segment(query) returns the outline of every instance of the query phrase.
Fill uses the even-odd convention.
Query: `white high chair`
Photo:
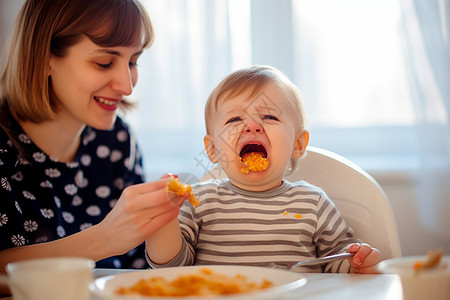
[[[315,147],[308,146],[304,158],[300,158],[297,170],[285,178],[290,181],[304,180],[323,189],[335,204],[346,222],[354,231],[356,237],[376,248],[381,252],[382,260],[401,256],[401,250],[395,218],[389,201],[386,195],[374,178],[355,164],[347,159],[330,151]],[[199,181],[203,181],[213,178],[222,178],[227,176],[218,163],[205,174]]]

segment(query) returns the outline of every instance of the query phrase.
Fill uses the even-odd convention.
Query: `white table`
[[[307,283],[297,291],[299,292],[288,299],[315,300],[327,300],[325,299],[340,300],[358,299],[365,300],[403,300],[400,278],[396,275],[379,274],[374,275],[341,274],[303,273],[304,277],[307,279]],[[99,277],[133,271],[131,270],[95,269],[95,277]],[[91,300],[97,300],[95,296]]]

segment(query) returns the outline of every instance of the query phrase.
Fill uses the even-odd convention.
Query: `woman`
[[[149,47],[153,40],[153,31],[149,17],[137,0],[27,0],[20,12],[10,39],[10,49],[1,75],[0,118],[0,265],[2,272],[8,262],[24,259],[51,256],[79,256],[91,258],[97,262],[97,267],[136,268],[146,267],[142,242],[153,232],[177,216],[180,207],[171,203],[182,203],[182,196],[167,202],[168,195],[165,191],[168,175],[155,182],[144,183],[141,155],[127,126],[117,114],[117,109],[127,109],[133,104],[123,98],[131,94],[137,80],[137,61],[144,49]]]

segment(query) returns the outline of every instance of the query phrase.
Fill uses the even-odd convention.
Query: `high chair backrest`
[[[304,180],[323,189],[334,203],[349,226],[353,228],[355,236],[379,250],[383,259],[401,256],[401,251],[396,222],[390,202],[383,190],[373,177],[349,160],[333,152],[319,148],[309,146],[304,157],[300,159],[297,170],[285,178],[289,181],[295,181]],[[213,178],[222,178],[227,176],[218,164],[211,169],[199,180],[203,181]]]

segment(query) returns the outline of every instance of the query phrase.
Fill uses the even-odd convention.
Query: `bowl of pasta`
[[[170,300],[210,298],[228,300],[275,299],[279,299],[283,296],[293,292],[306,284],[306,279],[299,274],[285,270],[260,267],[223,265],[213,265],[211,266],[190,266],[134,271],[98,278],[91,285],[91,292],[99,299],[125,300],[130,299],[151,299]]]
[[[420,300],[425,299],[442,300],[446,300],[450,299],[450,256],[444,256],[441,251],[429,251],[428,255],[397,257],[382,261],[378,265],[378,269],[381,273],[390,274],[395,274],[399,276],[402,284],[404,300]]]

